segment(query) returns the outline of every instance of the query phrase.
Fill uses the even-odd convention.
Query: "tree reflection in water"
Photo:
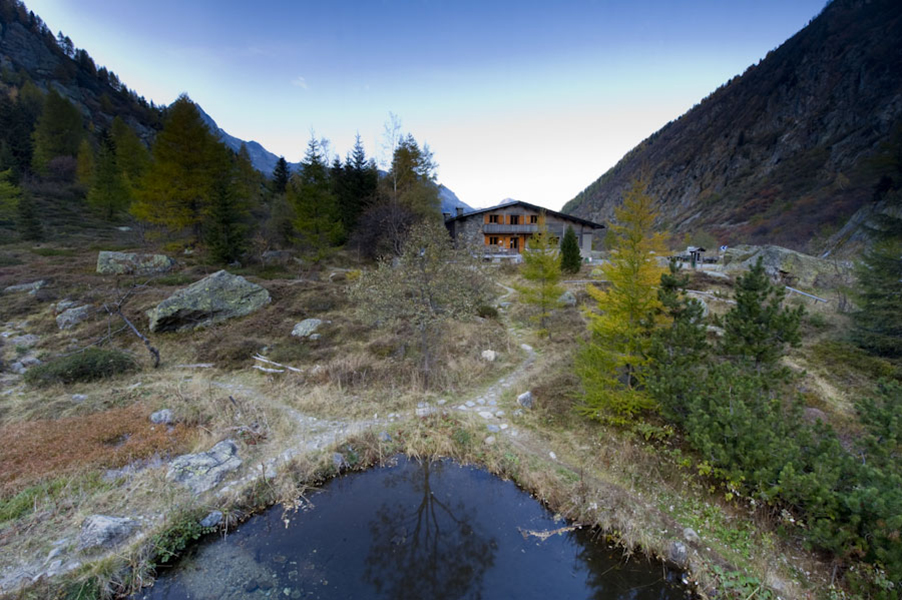
[[[422,462],[418,468],[392,475],[386,485],[393,486],[406,479],[422,499],[416,507],[384,503],[377,512],[377,517],[369,523],[372,541],[366,560],[364,577],[381,596],[401,600],[430,598],[437,599],[481,598],[482,581],[485,573],[493,564],[497,543],[494,537],[489,538],[475,530],[473,526],[475,515],[472,509],[468,510],[460,500],[455,505],[434,495],[430,482],[430,475],[439,473],[445,466],[440,462]]]

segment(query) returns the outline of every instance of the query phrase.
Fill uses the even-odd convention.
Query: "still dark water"
[[[311,498],[313,506],[284,516],[290,520],[287,527],[279,506],[247,521],[225,539],[218,538],[202,545],[174,569],[162,573],[154,587],[135,597],[151,600],[287,599],[395,599],[399,600],[520,599],[677,600],[688,596],[677,573],[639,559],[623,564],[620,552],[594,540],[589,532],[576,530],[553,535],[544,540],[526,532],[548,532],[568,526],[511,482],[501,480],[484,471],[447,461],[422,464],[399,457],[393,465],[333,480]]]

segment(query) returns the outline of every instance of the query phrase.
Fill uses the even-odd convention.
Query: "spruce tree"
[[[579,245],[576,234],[572,226],[568,226],[561,243],[561,271],[573,274],[580,272],[582,262]]]
[[[523,263],[520,274],[529,284],[516,287],[522,301],[535,307],[536,313],[531,318],[539,324],[539,335],[551,336],[547,323],[552,310],[560,307],[559,297],[565,292],[559,284],[561,274],[559,253],[555,243],[548,232],[544,213],[539,218],[539,230],[531,236],[522,255]]]
[[[105,132],[101,137],[101,141],[97,160],[96,171],[93,178],[93,184],[88,193],[87,199],[89,204],[99,211],[107,220],[111,220],[119,213],[127,209],[131,199],[130,193],[122,177],[116,158],[116,151],[112,137]]]
[[[348,155],[339,175],[340,184],[335,192],[339,200],[341,219],[345,230],[349,232],[355,229],[363,212],[376,193],[378,182],[378,172],[373,162],[367,159],[359,133],[357,134],[353,149]]]
[[[607,290],[591,285],[586,289],[597,302],[598,313],[589,314],[590,339],[578,355],[577,368],[585,389],[586,403],[583,412],[591,417],[623,425],[635,414],[654,407],[654,402],[641,383],[649,360],[652,332],[656,326],[667,321],[657,290],[665,269],[658,265],[657,258],[666,252],[664,235],[654,233],[655,212],[653,199],[647,195],[645,183],[635,180],[623,199],[623,205],[615,210],[616,223],[611,225],[609,236],[612,246],[610,260],[602,266],[603,277],[607,282]]]
[[[858,290],[857,296],[859,308],[853,315],[853,339],[858,345],[872,353],[889,357],[902,357],[902,282],[902,218],[883,215],[871,230],[876,239],[873,245],[864,255],[857,268]]]
[[[206,226],[207,244],[214,259],[222,263],[230,263],[238,259],[246,248],[247,230],[247,212],[243,202],[237,197],[234,183],[235,169],[230,164],[221,173],[212,187],[208,221]]]
[[[295,177],[290,186],[288,194],[295,210],[295,220],[294,224],[302,246],[314,262],[323,260],[331,248],[342,242],[344,233],[339,218],[337,200],[333,194],[329,179],[329,172],[321,151],[321,143],[311,136],[300,171]]]
[[[277,195],[286,193],[287,188],[289,181],[289,169],[286,161],[284,157],[280,157],[277,162],[272,175],[272,192]]]

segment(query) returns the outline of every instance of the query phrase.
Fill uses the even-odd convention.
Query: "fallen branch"
[[[303,371],[297,368],[282,364],[276,362],[265,358],[258,354],[253,357],[255,361],[256,360],[298,373],[302,373]],[[269,372],[285,372],[272,369],[266,369],[255,364],[255,368]]]
[[[272,369],[260,366],[261,365],[254,365],[252,368],[265,372],[270,373],[283,373],[286,371],[283,369]]]
[[[151,355],[153,360],[153,367],[158,368],[160,361],[160,352],[151,344],[149,339],[140,332],[134,325],[122,312],[122,305],[129,296],[128,294],[115,304],[115,310],[111,310],[105,303],[104,308],[110,314],[114,314],[118,315],[137,337],[142,340],[145,346]]]
[[[215,367],[215,363],[195,363],[193,364],[183,364],[175,365],[174,368],[211,368]]]

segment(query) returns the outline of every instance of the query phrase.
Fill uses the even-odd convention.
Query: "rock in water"
[[[107,275],[125,275],[130,274],[145,275],[169,272],[175,265],[175,261],[166,255],[150,254],[127,253],[108,251],[99,251],[97,263],[97,273]]]
[[[222,270],[178,291],[147,313],[150,320],[150,328],[151,332],[178,331],[205,327],[231,318],[243,316],[253,313],[271,301],[270,295],[267,290],[242,278]]]
[[[233,440],[225,440],[218,443],[207,452],[183,455],[176,458],[170,463],[167,479],[184,484],[196,494],[200,494],[212,488],[220,482],[227,473],[237,469],[243,463],[237,454],[238,448]]]
[[[137,527],[138,523],[132,519],[100,515],[90,515],[83,523],[81,532],[79,536],[78,549],[83,550],[100,547],[111,548],[126,539]]]

